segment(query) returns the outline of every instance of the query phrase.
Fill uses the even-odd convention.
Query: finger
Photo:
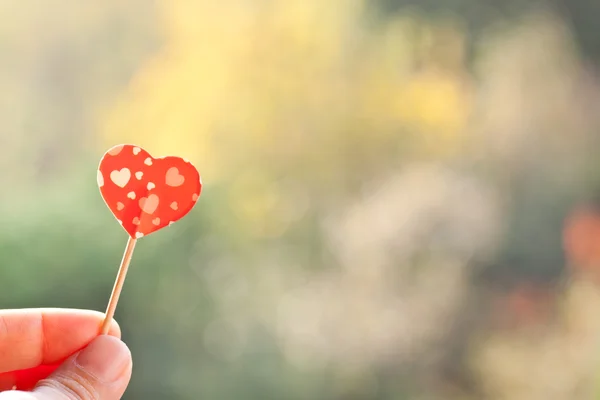
[[[62,309],[22,309],[20,310],[0,310],[0,373],[10,371],[28,369],[44,364],[51,364],[61,361],[90,343],[98,334],[105,314],[93,311]],[[120,327],[113,321],[109,334],[120,338]]]
[[[43,365],[25,370],[13,371],[1,374],[0,375],[0,392],[7,390],[15,389],[27,391],[32,390],[37,383],[39,381],[46,378],[58,368],[61,364],[54,364],[50,365]]]
[[[33,398],[37,400],[119,400],[123,395],[130,380],[132,365],[131,353],[125,344],[117,338],[109,336],[99,336],[87,347],[64,363],[52,374],[46,379],[40,381],[32,392]]]

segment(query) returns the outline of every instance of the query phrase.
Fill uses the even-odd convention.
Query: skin
[[[19,310],[0,310],[0,400],[116,400],[122,397],[130,380],[132,365],[131,353],[125,344],[120,340],[121,332],[117,323],[113,321],[108,335],[97,335],[105,314],[92,311],[64,309],[23,309]]]

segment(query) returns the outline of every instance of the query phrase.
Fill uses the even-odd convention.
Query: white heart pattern
[[[139,201],[139,205],[143,212],[147,213],[148,214],[153,214],[154,212],[157,208],[159,204],[159,198],[156,194],[152,194],[147,197],[141,198]]]
[[[185,180],[184,176],[180,174],[178,168],[174,167],[173,167],[168,170],[167,171],[165,179],[166,179],[166,183],[168,186],[175,187],[181,186],[184,182]]]
[[[117,170],[111,172],[110,177],[111,181],[116,185],[122,188],[126,186],[129,181],[131,177],[131,173],[129,169],[128,168],[124,168],[119,171]]]

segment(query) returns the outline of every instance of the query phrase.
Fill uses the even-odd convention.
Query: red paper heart
[[[138,238],[154,232],[184,217],[194,206],[201,192],[202,184],[199,173],[191,163],[178,157],[169,157],[153,158],[149,153],[137,146],[126,144],[116,146],[108,150],[101,159],[98,171],[98,184],[105,202],[116,218],[131,237]]]

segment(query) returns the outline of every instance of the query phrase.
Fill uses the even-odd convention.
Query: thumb
[[[130,380],[132,365],[131,353],[125,344],[117,338],[106,335],[100,335],[84,349],[70,358],[51,375],[38,383],[32,394],[36,400],[119,400],[123,395]]]

